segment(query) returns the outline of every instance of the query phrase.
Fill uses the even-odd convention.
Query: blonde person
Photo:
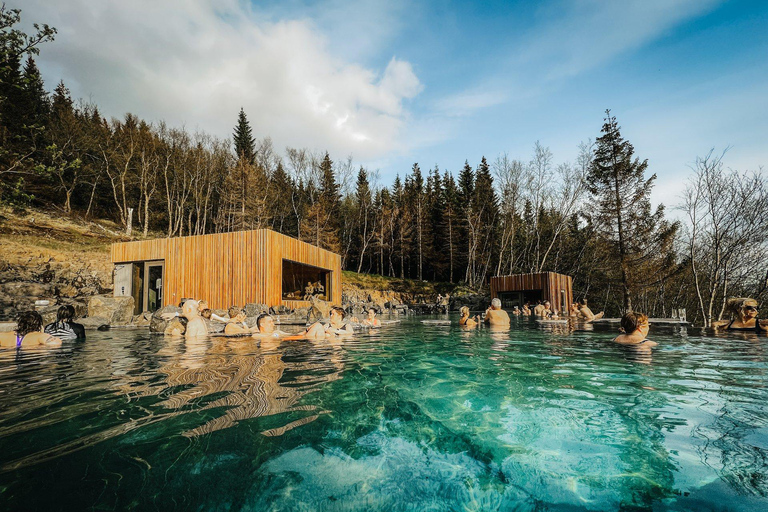
[[[35,311],[27,311],[21,313],[17,320],[17,326],[14,331],[0,333],[0,348],[28,348],[57,347],[62,344],[62,340],[55,336],[43,332],[43,320],[40,314]]]
[[[657,343],[647,339],[650,328],[650,324],[647,315],[640,313],[631,312],[624,315],[621,320],[621,326],[622,334],[616,337],[613,341],[619,344],[636,348],[648,349],[657,346]]]
[[[470,317],[470,309],[466,306],[462,306],[460,309],[461,316],[459,320],[459,325],[469,327],[477,327],[479,320],[479,314],[474,317]]]
[[[758,304],[756,300],[751,298],[730,298],[726,304],[726,309],[729,313],[732,319],[713,322],[712,327],[723,331],[763,333],[768,332],[768,320],[760,320],[758,313]]]

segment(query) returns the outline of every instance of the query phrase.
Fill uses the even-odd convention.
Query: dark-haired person
[[[657,343],[647,339],[650,327],[648,315],[640,313],[631,312],[625,314],[621,320],[621,324],[622,333],[612,341],[622,345],[631,346],[634,348],[650,349],[652,347],[657,346]]]
[[[367,316],[361,323],[361,325],[366,326],[372,328],[380,328],[382,325],[380,320],[376,316],[376,310],[373,308],[369,308],[367,312]]]
[[[756,300],[751,298],[730,298],[726,304],[726,309],[730,313],[731,319],[714,322],[712,324],[713,328],[725,331],[763,333],[768,332],[768,320],[760,320],[758,317],[758,304]]]
[[[256,319],[256,329],[252,336],[255,337],[283,337],[290,336],[289,333],[277,329],[273,317],[267,313],[263,313]]]
[[[15,348],[56,347],[60,346],[62,342],[59,338],[43,332],[43,320],[40,314],[35,311],[27,311],[21,313],[17,320],[17,326],[15,331],[0,333],[0,348]]]
[[[73,306],[69,305],[61,305],[57,311],[57,320],[45,326],[44,332],[63,340],[68,339],[85,339],[86,335],[83,325],[74,322],[75,310]]]

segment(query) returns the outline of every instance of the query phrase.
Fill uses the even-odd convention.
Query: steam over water
[[[417,319],[340,341],[235,341],[217,338],[193,344],[134,331],[91,333],[87,342],[70,343],[54,351],[0,352],[0,510],[160,509],[165,510],[625,510],[768,510],[768,336],[702,337],[694,330],[655,328],[650,337],[661,344],[650,356],[612,345],[609,327],[575,331],[563,325],[545,328],[527,320],[514,320],[511,331],[463,330],[455,325],[423,324]]]

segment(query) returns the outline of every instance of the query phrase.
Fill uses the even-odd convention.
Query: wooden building
[[[115,266],[115,296],[134,296],[137,313],[155,310],[166,305],[177,304],[184,298],[206,299],[212,309],[222,309],[234,305],[241,306],[248,303],[261,303],[270,306],[284,305],[290,308],[307,306],[310,294],[338,305],[341,301],[341,259],[339,255],[268,229],[129,242],[111,244],[111,259]]]
[[[500,298],[503,309],[510,309],[517,305],[521,306],[527,302],[534,304],[539,300],[550,301],[552,309],[561,312],[568,310],[569,305],[573,303],[572,278],[566,275],[550,272],[540,273],[520,274],[491,277],[491,298]]]

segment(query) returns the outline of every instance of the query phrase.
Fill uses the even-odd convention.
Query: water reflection
[[[158,368],[157,373],[164,376],[163,387],[156,382],[148,383],[142,376],[121,389],[133,399],[151,396],[168,396],[156,405],[172,411],[171,415],[184,414],[192,407],[196,412],[221,410],[221,415],[207,421],[202,425],[183,432],[183,436],[194,437],[229,428],[242,421],[260,417],[299,412],[312,413],[278,427],[262,431],[262,435],[273,436],[280,435],[296,427],[313,421],[325,412],[313,406],[299,404],[304,395],[340,378],[344,366],[337,342],[309,342],[297,341],[285,342],[290,348],[302,351],[326,347],[329,358],[324,361],[294,361],[288,364],[284,359],[280,340],[266,339],[259,342],[250,338],[234,340],[225,338],[213,338],[209,340],[196,341],[176,340],[160,351],[168,360]],[[289,386],[281,383],[287,371],[301,374]]]

